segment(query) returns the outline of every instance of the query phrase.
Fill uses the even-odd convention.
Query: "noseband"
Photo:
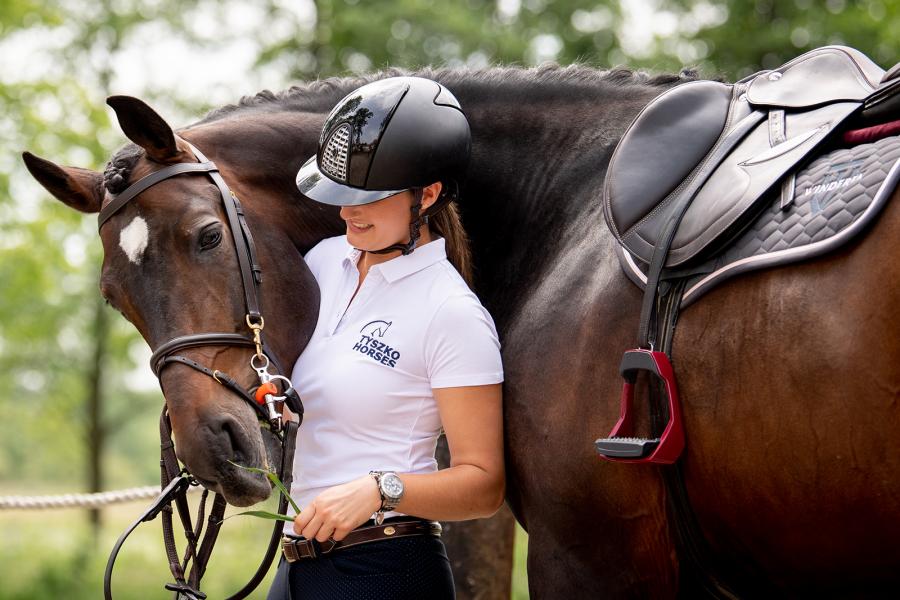
[[[302,402],[278,363],[277,358],[267,350],[262,335],[265,324],[260,308],[261,269],[257,259],[255,246],[240,203],[223,179],[217,166],[192,145],[185,141],[199,162],[174,164],[145,176],[114,197],[100,212],[98,218],[99,228],[142,192],[158,183],[182,174],[200,173],[208,175],[217,187],[224,206],[238,260],[246,311],[244,322],[249,329],[249,334],[212,332],[180,335],[158,346],[151,355],[150,366],[159,379],[165,367],[174,363],[182,364],[207,375],[233,392],[251,406],[264,426],[281,440],[282,458],[278,475],[289,489],[297,422],[283,422],[278,403],[283,402],[302,420],[303,414]],[[167,584],[165,588],[176,592],[176,599],[199,600],[206,597],[198,588],[220,527],[226,504],[224,498],[217,493],[201,543],[200,535],[203,530],[203,513],[208,490],[204,490],[196,526],[192,525],[186,497],[187,487],[199,483],[184,468],[180,468],[171,438],[171,427],[165,406],[160,419],[162,447],[162,492],[153,504],[120,536],[109,557],[104,580],[105,599],[111,600],[111,573],[118,552],[128,535],[142,522],[151,520],[161,513],[169,565],[176,580],[176,584]],[[256,349],[250,360],[250,366],[257,374],[260,386],[247,390],[224,372],[210,368],[177,353],[189,349],[206,346],[236,346]],[[277,521],[263,562],[249,583],[229,600],[244,598],[253,591],[265,575],[277,549],[283,523]],[[189,543],[184,559],[179,559],[172,530],[172,501],[176,504]],[[287,508],[287,499],[281,496],[278,512],[284,514]],[[193,561],[189,576],[185,578],[188,561]],[[279,392],[276,382],[281,382],[284,391]],[[275,367],[275,374],[269,372],[270,362]]]

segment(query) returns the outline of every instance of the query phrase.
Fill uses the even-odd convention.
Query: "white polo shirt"
[[[297,439],[291,494],[302,508],[324,490],[367,474],[371,470],[391,470],[400,473],[426,473],[438,470],[434,454],[442,424],[432,390],[438,388],[495,384],[503,381],[499,341],[492,318],[446,257],[444,238],[438,238],[415,249],[412,253],[372,266],[354,298],[359,279],[357,263],[362,253],[349,245],[344,235],[321,241],[304,258],[319,284],[321,295],[318,323],[309,343],[296,362],[290,379],[304,402],[305,414]],[[284,529],[292,533],[291,523]]]

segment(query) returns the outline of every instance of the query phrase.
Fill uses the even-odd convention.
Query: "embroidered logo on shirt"
[[[378,339],[384,337],[392,323],[382,320],[374,320],[363,326],[360,331],[361,335],[360,339],[353,347],[353,349],[383,364],[394,368],[400,357],[400,352],[394,349]]]

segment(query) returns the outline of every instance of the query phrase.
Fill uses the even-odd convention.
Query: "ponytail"
[[[469,287],[473,288],[473,270],[469,238],[465,231],[455,202],[450,202],[435,215],[429,217],[428,221],[431,230],[444,238],[448,260],[455,267]]]

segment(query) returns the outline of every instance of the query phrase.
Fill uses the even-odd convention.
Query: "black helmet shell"
[[[407,189],[442,181],[442,202],[453,198],[468,163],[471,142],[468,122],[455,97],[441,84],[425,78],[404,76],[384,79],[362,86],[341,100],[327,117],[319,141],[318,152],[299,169],[296,180],[298,188],[304,195],[323,203],[343,206],[368,204]]]

